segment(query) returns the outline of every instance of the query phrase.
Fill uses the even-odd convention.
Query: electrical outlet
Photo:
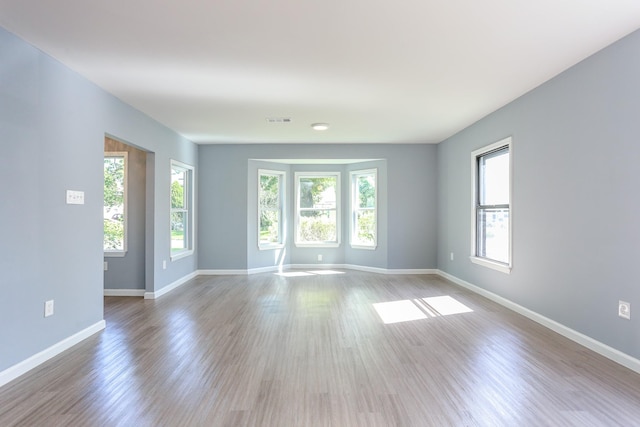
[[[53,315],[54,313],[54,300],[49,300],[45,302],[44,315],[44,317],[48,317]]]
[[[450,260],[453,261],[454,261],[454,254],[452,251],[450,254]]]
[[[108,263],[109,262],[105,261],[103,263],[103,270],[106,271],[108,270]]]
[[[162,263],[162,268],[165,269],[167,268],[167,264],[166,260],[163,260]]]
[[[318,254],[317,259],[318,261],[322,261],[323,260],[323,256],[322,254]]]
[[[626,318],[624,319],[630,320],[630,303],[628,302],[623,301],[619,301],[619,308],[618,313],[619,317]]]

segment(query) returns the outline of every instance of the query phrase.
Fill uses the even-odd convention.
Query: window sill
[[[377,245],[370,246],[364,245],[352,244],[350,245],[352,249],[356,249],[371,250],[376,250],[377,246]]]
[[[282,243],[278,244],[266,244],[258,245],[258,248],[260,251],[265,250],[271,250],[280,249],[284,248],[284,244],[280,244]]]
[[[171,261],[175,261],[192,255],[194,251],[192,250],[186,250],[181,252],[173,254],[170,255],[170,259]]]
[[[117,257],[122,257],[126,256],[127,251],[111,251],[107,252],[104,252],[104,256],[105,258],[110,257],[116,258]]]
[[[506,274],[510,274],[512,268],[510,265],[493,261],[487,259],[474,256],[469,256],[472,263],[476,264],[499,271]]]

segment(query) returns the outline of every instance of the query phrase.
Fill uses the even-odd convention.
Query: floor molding
[[[145,289],[104,289],[104,296],[109,296],[130,297],[144,297],[145,293]]]
[[[5,370],[0,373],[0,387],[6,384],[31,370],[84,340],[106,328],[106,320],[102,320],[71,336],[66,338],[61,341]]]
[[[250,275],[264,273],[276,272],[280,272],[285,270],[290,267],[286,266],[270,266],[268,267],[254,268],[246,270],[245,273],[246,274]]]
[[[202,275],[206,276],[211,275],[245,275],[249,274],[249,270],[243,269],[203,269],[196,271],[197,275]]]
[[[437,274],[466,289],[483,296],[542,325],[579,344],[611,360],[640,374],[640,360],[596,340],[592,338],[520,305],[509,300],[441,270],[437,270]]]
[[[244,270],[226,270],[222,269],[218,270],[214,269],[208,270],[198,270],[196,275],[248,275],[273,272],[280,272],[293,269],[320,270],[327,269],[346,269],[369,272],[380,274],[396,274],[400,275],[421,274],[437,274],[438,269],[390,269],[349,264],[287,264],[289,265],[261,267]]]
[[[187,275],[156,291],[150,292],[144,292],[144,299],[156,299],[174,290],[185,283],[194,278],[198,275],[198,271],[195,271]]]

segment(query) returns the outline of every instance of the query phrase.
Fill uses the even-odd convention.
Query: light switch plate
[[[66,193],[66,203],[68,204],[72,204],[83,205],[84,203],[84,191],[67,190]]]

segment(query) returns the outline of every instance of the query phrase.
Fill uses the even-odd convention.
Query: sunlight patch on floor
[[[410,300],[403,300],[399,301],[388,302],[372,304],[380,317],[385,324],[395,323],[423,319],[427,318],[427,315],[415,304]]]
[[[314,271],[309,271],[309,273],[320,275],[334,275],[345,274],[345,272],[333,270],[312,270]]]
[[[310,276],[314,275],[311,273],[301,271],[298,271],[294,272],[283,272],[273,273],[276,275],[284,277],[299,277]]]
[[[380,317],[384,324],[389,324],[424,319],[436,317],[473,312],[473,310],[450,296],[441,296],[418,299],[394,301],[373,304],[374,308]]]
[[[345,274],[345,272],[333,270],[313,270],[309,271],[297,271],[283,272],[273,273],[276,275],[284,277],[301,277],[317,275],[334,275]]]
[[[473,310],[458,301],[450,296],[441,296],[437,297],[424,298],[422,299],[425,303],[436,311],[441,316],[473,312]]]

